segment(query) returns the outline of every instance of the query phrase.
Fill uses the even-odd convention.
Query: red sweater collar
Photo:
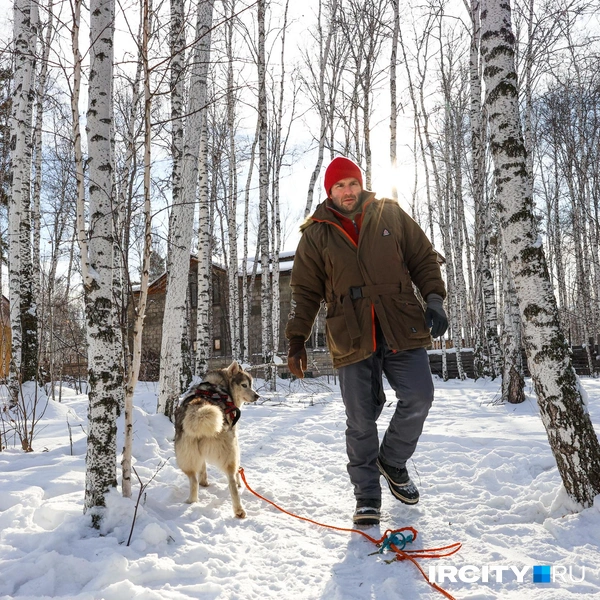
[[[358,241],[363,219],[364,212],[362,211],[354,216],[354,220],[347,217],[333,207],[328,205],[327,208],[333,213],[340,223],[344,230],[354,242],[354,243],[358,245]]]

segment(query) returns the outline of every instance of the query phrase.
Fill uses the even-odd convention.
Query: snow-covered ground
[[[85,464],[86,397],[64,389],[62,403],[49,402],[32,454],[11,447],[0,455],[0,599],[142,600],[227,599],[426,600],[443,598],[409,562],[385,562],[394,555],[370,554],[378,549],[361,535],[327,529],[288,516],[244,490],[242,500],[249,516],[243,520],[234,519],[224,475],[209,467],[210,487],[200,489],[200,503],[187,506],[187,478],[175,467],[172,424],[163,416],[155,414],[156,386],[142,382],[136,392],[134,465],[143,483],[156,476],[144,492],[130,546],[126,546],[136,502],[112,493],[102,532],[92,531],[82,513]],[[412,548],[433,548],[461,541],[463,549],[449,558],[420,561],[427,574],[431,566],[457,580],[445,578],[441,586],[456,599],[485,600],[565,600],[600,595],[600,504],[577,513],[565,496],[529,384],[527,402],[518,406],[498,405],[498,381],[436,381],[436,400],[409,471],[421,490],[421,502],[412,508],[399,504],[384,488],[382,527],[366,530],[377,539],[387,530],[411,525],[420,533]],[[245,407],[239,424],[243,466],[250,487],[287,510],[328,525],[350,528],[354,499],[345,469],[344,412],[338,386],[318,379],[292,383],[281,381],[278,395],[265,394],[258,404]],[[583,379],[594,424],[600,427],[600,380]],[[532,566],[553,566],[551,583],[533,583]],[[380,421],[382,431],[393,410],[394,392],[387,390],[389,400]],[[67,423],[73,431],[72,452]]]

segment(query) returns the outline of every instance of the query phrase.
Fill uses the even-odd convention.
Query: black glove
[[[307,368],[307,355],[305,347],[305,341],[299,337],[289,339],[288,362],[288,367],[291,373],[300,379],[304,378],[304,372]]]
[[[439,294],[432,293],[427,296],[427,307],[425,313],[425,318],[427,326],[431,328],[431,337],[436,338],[441,336],[448,330],[448,319],[443,307],[443,299]]]

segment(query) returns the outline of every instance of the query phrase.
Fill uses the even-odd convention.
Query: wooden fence
[[[308,365],[306,377],[333,376],[337,374],[333,366],[328,352],[323,349],[316,350],[307,349]],[[144,356],[142,360],[142,366],[140,374],[140,381],[157,381],[159,372],[158,365],[159,361],[158,357],[150,356]],[[571,347],[573,364],[578,375],[590,376],[586,350],[583,346]],[[63,375],[81,380],[87,377],[87,366],[83,360],[77,364],[71,364],[63,365]],[[474,358],[472,349],[462,349],[461,354],[463,367],[468,378],[474,378]],[[440,350],[430,350],[429,355],[430,367],[433,374],[442,377],[442,354]],[[455,349],[448,349],[446,353],[447,364],[449,379],[458,378],[456,355]],[[219,368],[228,365],[231,361],[231,357],[216,357],[209,360],[209,368]],[[600,374],[600,364],[598,347],[591,348],[593,374]],[[286,362],[277,366],[280,377],[286,378],[290,376]],[[253,369],[253,375],[260,378],[264,377],[264,368]],[[261,356],[253,356],[250,364],[261,365]],[[525,367],[525,375],[529,376],[525,354],[523,352],[523,363]]]

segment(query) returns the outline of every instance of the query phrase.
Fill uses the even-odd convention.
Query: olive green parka
[[[376,199],[374,192],[362,191],[363,220],[357,245],[343,228],[326,201],[322,202],[301,227],[302,235],[295,256],[291,278],[292,306],[286,329],[286,339],[308,339],[322,299],[326,302],[326,336],[333,363],[336,368],[357,362],[369,357],[375,350],[375,315],[379,323],[389,348],[393,350],[404,350],[430,346],[431,339],[422,308],[413,290],[413,282],[425,300],[431,292],[446,297],[446,292],[438,261],[438,255],[422,229],[393,199]]]

